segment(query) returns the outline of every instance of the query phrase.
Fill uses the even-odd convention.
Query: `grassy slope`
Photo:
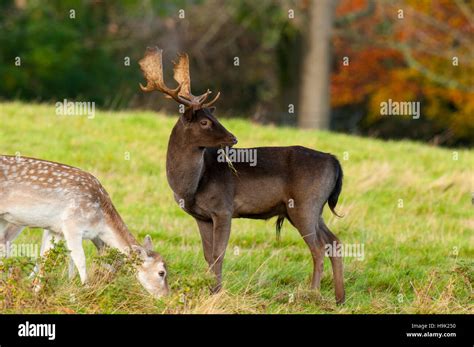
[[[14,297],[6,312],[224,312],[319,313],[472,312],[473,250],[473,220],[471,200],[474,160],[473,151],[458,150],[459,160],[453,160],[453,150],[435,148],[410,142],[386,142],[331,133],[259,126],[242,120],[223,120],[224,124],[239,138],[239,146],[280,145],[298,144],[333,153],[340,158],[345,172],[345,180],[338,208],[346,216],[340,220],[324,212],[330,227],[346,244],[365,243],[365,258],[362,262],[353,258],[345,258],[347,303],[339,308],[335,304],[329,263],[326,259],[321,298],[307,289],[312,265],[310,254],[298,233],[286,222],[283,229],[281,244],[276,243],[273,221],[235,220],[224,267],[225,290],[217,296],[209,295],[207,289],[210,280],[202,254],[200,239],[193,218],[181,211],[174,201],[165,176],[165,156],[168,137],[176,118],[157,116],[152,112],[97,113],[95,118],[56,116],[52,106],[0,103],[0,153],[32,156],[74,165],[95,174],[110,193],[116,206],[130,227],[142,239],[147,232],[153,236],[156,248],[169,262],[170,282],[175,294],[161,302],[148,298],[132,278],[116,279],[108,284],[87,288],[65,281],[47,301]],[[41,233],[32,229],[21,236],[19,242],[39,242]],[[348,160],[342,160],[345,150],[349,155]],[[129,152],[131,159],[125,161],[125,152]],[[398,207],[399,199],[403,199],[403,208]],[[91,254],[95,251],[88,245],[87,252]]]

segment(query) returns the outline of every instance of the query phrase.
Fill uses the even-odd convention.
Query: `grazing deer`
[[[111,246],[126,254],[136,251],[143,262],[137,266],[137,278],[147,291],[157,297],[168,294],[167,273],[166,266],[161,256],[152,250],[151,239],[147,236],[144,247],[140,246],[125,224],[113,205],[109,195],[94,176],[77,168],[57,163],[30,158],[9,156],[0,156],[0,245],[5,250],[26,226],[46,229],[41,250],[42,256],[52,245],[51,240],[53,236],[57,239],[64,238],[72,260],[77,268],[82,284],[87,282],[86,260],[82,244],[83,239],[91,239],[97,247]]]
[[[343,172],[339,162],[333,155],[298,146],[284,147],[262,147],[250,149],[257,152],[258,164],[252,166],[242,162],[229,164],[218,160],[219,147],[236,145],[237,138],[222,126],[213,114],[215,108],[211,107],[220,94],[211,101],[206,103],[210,90],[199,96],[192,96],[188,55],[180,55],[174,66],[174,79],[179,83],[175,89],[168,88],[163,80],[162,49],[148,48],[139,63],[147,82],[146,86],[139,85],[144,92],[156,90],[186,106],[185,112],[180,116],[169,138],[166,166],[168,181],[176,200],[184,210],[195,218],[201,235],[205,259],[217,278],[214,291],[220,290],[222,283],[222,265],[231,229],[231,218],[267,219],[278,215],[277,232],[286,218],[298,230],[311,251],[314,266],[311,287],[319,289],[323,267],[325,244],[340,245],[339,240],[327,227],[321,215],[326,202],[333,213],[342,187]],[[343,269],[342,258],[330,255],[334,276],[336,301],[341,304],[344,300]]]

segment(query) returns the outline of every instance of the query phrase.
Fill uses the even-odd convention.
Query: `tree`
[[[331,0],[313,0],[310,6],[309,15],[309,29],[307,33],[307,47],[302,68],[301,79],[298,125],[303,128],[312,128],[327,129],[329,126],[330,114],[330,97],[329,93],[330,85],[331,33],[332,35],[335,2]]]

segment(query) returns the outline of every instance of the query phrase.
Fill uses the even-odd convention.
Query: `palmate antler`
[[[147,48],[145,55],[139,62],[140,67],[147,82],[147,86],[140,85],[141,89],[146,92],[157,90],[165,94],[168,98],[172,98],[178,102],[188,107],[192,107],[196,109],[201,108],[209,107],[216,102],[221,93],[218,93],[214,99],[207,103],[205,102],[211,93],[210,90],[199,96],[194,96],[191,92],[191,83],[189,71],[189,58],[187,54],[178,55],[178,61],[174,65],[174,79],[180,84],[174,89],[170,89],[165,85],[163,75],[162,50],[157,47],[152,48]]]

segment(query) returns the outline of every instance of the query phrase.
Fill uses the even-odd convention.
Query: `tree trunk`
[[[302,70],[300,90],[300,98],[298,114],[298,125],[302,128],[307,128],[328,129],[330,117],[330,70],[331,48],[331,39],[336,1],[332,0],[312,0],[309,11],[309,29],[307,34],[305,54]]]

